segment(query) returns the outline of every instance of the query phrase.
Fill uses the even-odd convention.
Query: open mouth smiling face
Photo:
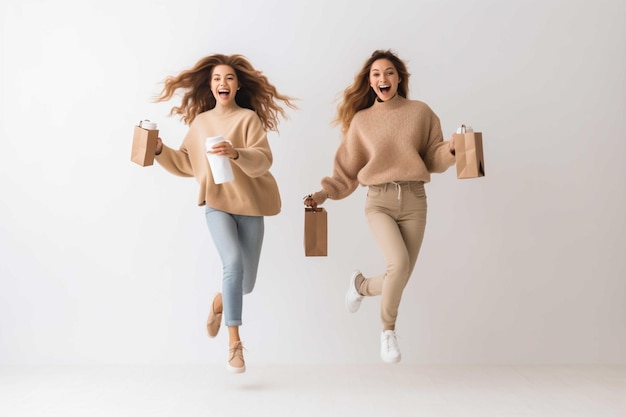
[[[392,62],[387,59],[378,59],[371,65],[369,79],[371,88],[376,92],[379,100],[383,101],[387,101],[394,97],[397,93],[398,85],[401,81],[398,73]]]
[[[216,99],[216,101],[222,105],[226,105],[230,104],[234,101],[237,89],[240,88],[235,70],[231,67],[227,65],[216,65],[212,71],[211,82],[211,89]]]

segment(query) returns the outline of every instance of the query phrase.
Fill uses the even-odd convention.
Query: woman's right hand
[[[305,206],[308,206],[313,208],[317,208],[317,202],[313,199],[311,193],[304,198],[304,202]]]
[[[157,137],[155,152],[155,155],[159,155],[162,151],[163,147],[163,143],[161,139],[162,138]]]

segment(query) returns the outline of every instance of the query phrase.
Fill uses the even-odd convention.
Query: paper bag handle
[[[466,133],[466,126],[467,125],[463,124],[461,126],[461,133]]]

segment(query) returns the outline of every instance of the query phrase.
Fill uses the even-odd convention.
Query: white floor
[[[239,416],[306,417],[310,416],[443,417],[471,416],[484,417],[554,417],[558,416],[595,417],[626,417],[626,366],[492,366],[384,365],[249,365],[248,373],[230,376],[221,365],[146,366],[0,366],[0,417],[43,416],[113,416],[117,417],[198,416],[222,417]]]

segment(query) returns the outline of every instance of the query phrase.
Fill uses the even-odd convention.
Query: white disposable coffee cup
[[[155,122],[151,122],[151,121],[146,119],[141,121],[140,122],[139,126],[147,130],[156,130],[157,128],[157,123]]]
[[[212,146],[218,143],[225,141],[224,137],[218,136],[206,138],[205,144],[207,152],[207,157],[213,176],[215,184],[220,184],[228,182],[234,179],[231,163],[229,157],[210,153],[207,151],[212,151]]]

